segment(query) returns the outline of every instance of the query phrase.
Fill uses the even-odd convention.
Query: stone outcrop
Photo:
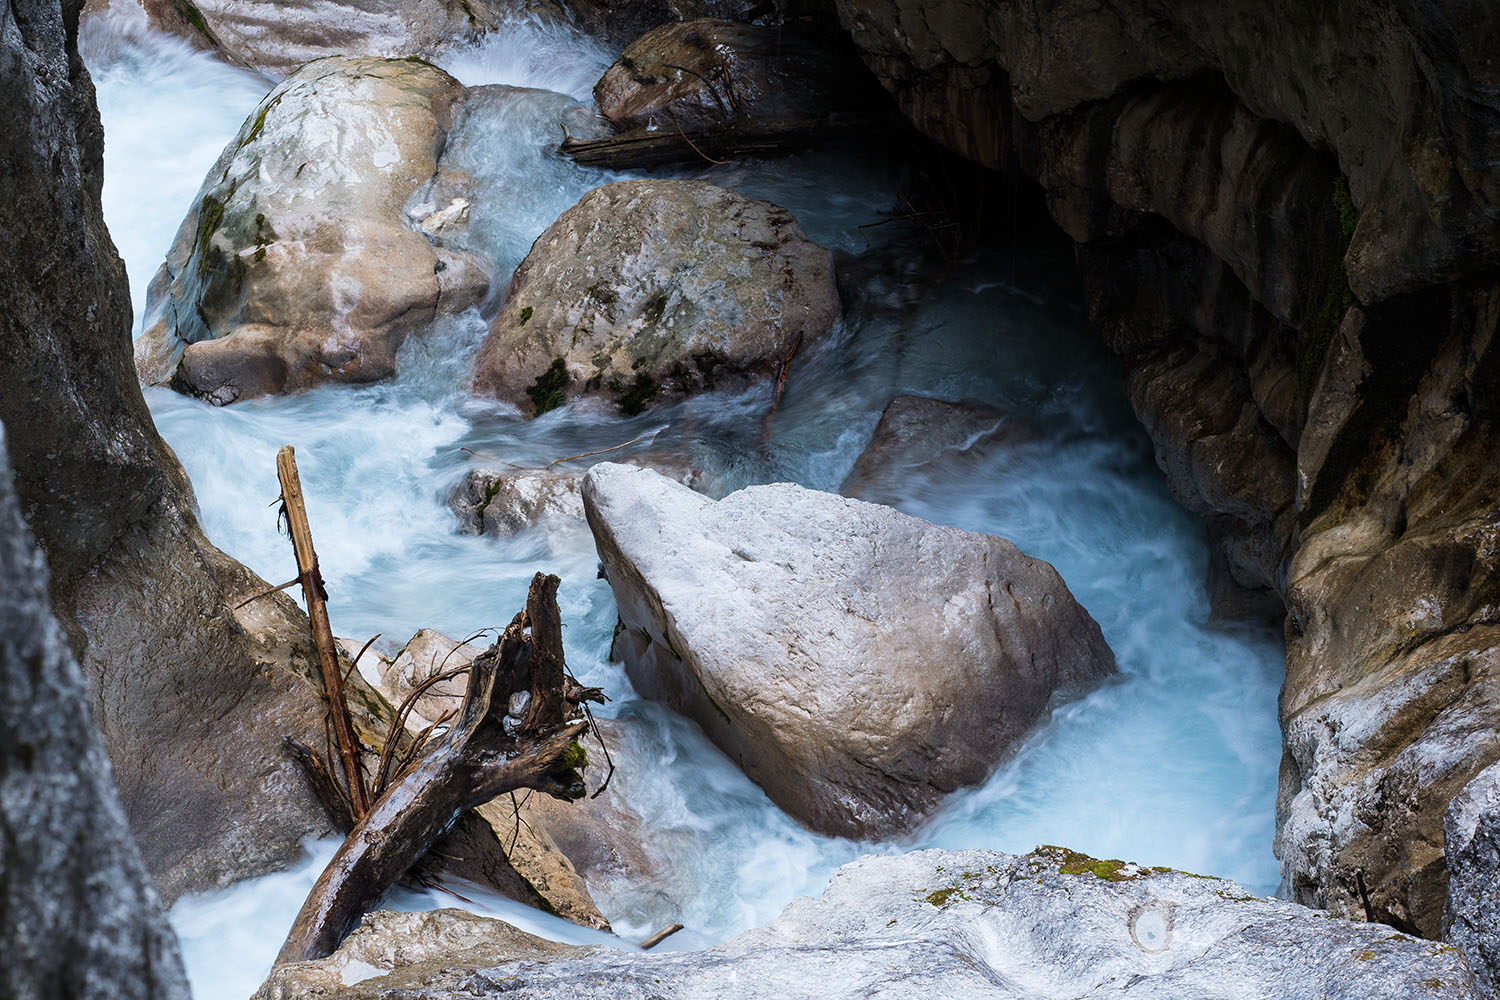
[[[1281,900],[1252,898],[1233,882],[1091,858],[1056,847],[1021,856],[979,851],[921,851],[897,857],[867,857],[841,868],[820,899],[797,898],[773,923],[701,952],[661,953],[560,945],[526,935],[501,923],[450,910],[421,914],[376,913],[330,959],[278,968],[254,1000],[284,1000],[311,995],[347,1000],[394,996],[422,1000],[488,997],[516,991],[535,998],[762,998],[815,995],[838,1000],[872,996],[917,1000],[936,996],[999,1000],[1128,996],[1150,1000],[1224,996],[1226,990],[1288,1000],[1362,1000],[1367,997],[1473,997],[1469,968],[1454,950],[1379,928],[1336,920]]]
[[[72,35],[78,7],[27,1],[25,19],[6,17],[0,132],[6,137],[7,169],[0,172],[0,232],[14,259],[0,278],[0,334],[7,346],[0,358],[0,419],[6,428],[22,511],[49,563],[52,605],[89,683],[90,707],[114,766],[114,777],[146,864],[165,899],[270,870],[301,856],[300,838],[330,831],[326,815],[280,747],[281,735],[321,742],[321,704],[314,688],[267,654],[230,608],[265,585],[205,541],[192,512],[192,494],[180,467],[154,428],[134,376],[130,341],[131,313],[124,270],[105,229],[99,205],[102,138],[91,86]],[[243,611],[280,616],[288,627],[307,626],[287,602]]]
[[[406,216],[407,201],[433,177],[463,88],[444,72],[419,61],[332,58],[317,61],[294,74],[264,98],[211,171],[150,290],[136,361],[144,382],[164,382],[220,405],[251,396],[297,391],[328,381],[369,382],[394,374],[396,352],[409,334],[478,303],[489,286],[489,262],[479,256],[438,246]]]
[[[621,613],[613,654],[623,660],[637,690],[688,715],[786,811],[816,830],[853,837],[887,836],[911,829],[947,792],[981,781],[1040,717],[1053,694],[1077,694],[1114,671],[1114,660],[1098,629],[1049,564],[1026,557],[1004,539],[933,525],[888,508],[784,484],[743,488],[717,503],[649,470],[606,463],[594,467],[585,479],[583,503]]]
[[[1479,995],[1493,995],[1500,990],[1500,765],[1491,765],[1474,778],[1451,802],[1444,819],[1446,861],[1449,871],[1449,891],[1443,919],[1444,937],[1464,953],[1473,969]]]
[[[228,61],[251,68],[276,79],[282,78],[304,63],[329,56],[432,58],[458,42],[470,39],[494,27],[498,20],[490,3],[461,0],[327,0],[290,4],[273,0],[87,0],[84,17],[112,16],[143,19],[154,29],[180,37],[199,48],[211,50]]]
[[[830,252],[808,240],[785,209],[700,181],[644,180],[614,183],[592,190],[540,236],[513,278],[504,303],[475,361],[475,391],[498,397],[535,416],[584,395],[602,395],[615,401],[626,414],[637,414],[659,399],[700,389],[726,377],[773,374],[795,348],[808,349],[833,326],[841,313]]]
[[[1362,880],[1376,919],[1436,937],[1447,892],[1441,818],[1450,798],[1500,755],[1493,519],[1500,483],[1493,456],[1500,366],[1495,349],[1500,193],[1494,63],[1485,57],[1498,31],[1493,17],[1455,3],[1412,6],[1369,0],[1291,10],[1248,0],[1196,10],[1144,0],[1121,4],[860,3],[840,0],[840,16],[870,65],[918,128],[980,164],[1028,173],[1041,183],[1054,218],[1076,242],[1092,322],[1125,363],[1127,387],[1176,496],[1208,523],[1219,579],[1285,603],[1288,677],[1280,707],[1285,738],[1276,846],[1295,899],[1363,916]]]
[[[832,27],[837,24],[829,0],[533,0],[532,7],[540,13],[572,22],[588,35],[602,40],[616,50],[622,49],[648,32],[666,23],[710,19],[772,27],[777,27],[812,21]]]
[[[0,994],[15,1000],[44,1000],[66,996],[107,996],[130,1000],[187,1000],[189,993],[176,943],[121,807],[109,761],[93,722],[86,682],[48,605],[46,566],[22,518],[0,429],[0,576],[7,582],[0,590],[0,783],[0,941]],[[0,14],[0,37],[6,40],[17,23]]]
[[[872,502],[896,505],[911,477],[950,459],[956,459],[971,452],[1034,439],[1034,433],[1014,418],[988,406],[941,400],[922,396],[902,395],[894,397],[883,411],[869,441],[838,490],[844,495]]]

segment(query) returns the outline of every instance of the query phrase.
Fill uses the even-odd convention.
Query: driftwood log
[[[531,788],[570,802],[584,797],[585,787],[579,771],[587,761],[579,741],[589,726],[580,716],[583,702],[603,700],[598,690],[579,687],[565,672],[556,576],[537,574],[531,583],[525,610],[517,614],[496,643],[469,664],[466,694],[447,732],[428,739],[414,758],[394,774],[364,816],[356,817],[352,830],[311,891],[293,925],[277,959],[277,964],[321,958],[332,953],[372,905],[425,854],[465,811],[512,790]]]
[[[568,136],[558,150],[583,165],[617,170],[636,169],[681,162],[717,162],[739,157],[783,155],[809,148],[827,139],[839,126],[825,119],[793,118],[753,118],[687,132],[670,126],[651,129],[643,126],[603,138],[583,139]]]

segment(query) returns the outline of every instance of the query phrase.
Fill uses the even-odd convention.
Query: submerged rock
[[[1376,927],[1337,920],[1281,900],[1251,898],[1235,882],[1091,858],[1059,848],[1041,848],[1023,857],[983,851],[920,851],[897,857],[869,856],[841,868],[819,899],[795,899],[774,922],[711,949],[679,954],[558,945],[455,909],[422,914],[373,913],[331,958],[276,969],[254,1000],[284,1000],[311,995],[348,1000],[396,996],[416,1000],[496,996],[514,991],[536,998],[775,998],[816,995],[828,999],[967,997],[975,1000],[1128,997],[1158,1000],[1237,995],[1295,1000],[1363,1000],[1370,997],[1471,998],[1470,972],[1455,951]]]
[[[1448,897],[1443,917],[1443,937],[1468,957],[1480,995],[1489,996],[1500,992],[1500,764],[1492,764],[1476,776],[1452,801],[1444,816],[1445,854],[1449,874]]]
[[[171,381],[176,388],[221,404],[256,395],[297,391],[328,381],[369,382],[393,375],[397,350],[409,334],[478,303],[489,286],[489,262],[475,254],[434,245],[404,213],[408,201],[433,175],[463,87],[445,73],[420,61],[329,58],[305,66],[268,94],[215,164],[148,294],[145,331],[137,346],[137,366],[144,382]]]
[[[609,184],[590,192],[543,233],[515,274],[504,305],[476,359],[474,390],[518,405],[528,416],[543,413],[582,395],[605,395],[629,414],[639,413],[660,398],[695,391],[726,375],[769,375],[800,344],[804,351],[831,329],[841,313],[830,252],[808,240],[789,212],[700,181],[644,180]]]
[[[902,489],[913,474],[975,448],[1034,439],[1034,434],[1014,418],[984,405],[946,401],[923,396],[899,395],[886,406],[866,448],[861,453],[838,491],[843,495],[878,503],[894,503],[902,497]]]
[[[595,465],[584,482],[585,509],[621,613],[615,648],[638,690],[687,714],[788,812],[817,831],[855,837],[886,836],[908,830],[948,792],[981,781],[1040,717],[1053,694],[1077,694],[1114,671],[1114,660],[1098,629],[1049,564],[1026,557],[1004,539],[933,525],[887,508],[786,484],[749,487],[715,502],[655,473],[614,464]]]

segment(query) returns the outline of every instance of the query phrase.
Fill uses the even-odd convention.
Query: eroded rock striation
[[[917,126],[979,164],[1027,172],[1041,183],[1052,215],[1076,242],[1092,321],[1124,362],[1129,393],[1177,497],[1207,520],[1220,576],[1285,603],[1288,677],[1280,708],[1285,738],[1276,846],[1294,898],[1355,917],[1365,912],[1358,885],[1364,881],[1376,919],[1436,937],[1448,885],[1440,820],[1450,799],[1500,754],[1500,641],[1495,557],[1500,468],[1494,461],[1500,362],[1496,348],[1500,113],[1487,98],[1499,81],[1489,52],[1500,29],[1484,10],[1459,4],[1403,5],[1377,0],[1288,8],[1247,0],[1195,10],[1143,0],[1120,4],[844,3],[839,13],[868,63]]]
[[[1451,802],[1444,817],[1445,857],[1450,879],[1447,903],[1443,917],[1443,936],[1466,955],[1474,972],[1480,995],[1493,995],[1500,987],[1500,763],[1482,770]]]
[[[819,899],[795,899],[775,922],[711,949],[678,954],[560,945],[526,935],[504,924],[449,909],[423,914],[375,913],[328,959],[276,969],[254,1000],[284,1000],[313,994],[344,1000],[399,996],[413,1000],[498,996],[515,991],[537,998],[773,998],[815,994],[835,1000],[880,996],[914,1000],[942,996],[997,1000],[1124,997],[1166,1000],[1223,996],[1229,983],[1247,995],[1303,1000],[1361,1000],[1370,996],[1456,998],[1473,996],[1469,969],[1452,948],[1336,919],[1282,900],[1252,898],[1233,882],[1087,857],[1061,848],[1041,848],[1023,857],[983,851],[921,851],[897,857],[867,857],[842,867]]]
[[[506,299],[475,362],[475,391],[513,403],[529,415],[539,414],[585,394],[613,399],[627,415],[641,412],[659,399],[696,390],[729,376],[772,373],[799,346],[808,348],[833,327],[841,314],[830,251],[808,240],[787,210],[701,181],[643,180],[612,183],[589,192],[541,235],[513,277]]]
[[[653,472],[607,463],[595,466],[584,481],[584,506],[621,613],[613,655],[623,659],[636,689],[688,715],[786,811],[818,831],[857,837],[885,836],[908,830],[948,792],[984,779],[1014,743],[1036,723],[1053,694],[1080,694],[1114,671],[1114,659],[1096,624],[1075,601],[1051,565],[1027,557],[1004,539],[931,524],[887,508],[788,484],[748,487],[715,502]]]

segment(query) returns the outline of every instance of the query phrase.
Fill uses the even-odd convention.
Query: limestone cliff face
[[[1377,918],[1436,937],[1447,886],[1441,817],[1450,798],[1500,753],[1500,463],[1494,460],[1500,404],[1500,275],[1500,109],[1490,97],[1500,83],[1500,23],[1483,6],[1455,1],[1351,0],[1320,4],[1253,0],[1194,6],[1151,0],[1073,0],[1044,4],[1006,0],[838,0],[841,18],[868,62],[919,128],[987,167],[1024,171],[1041,182],[1054,217],[1075,241],[1093,323],[1124,362],[1129,393],[1176,495],[1209,522],[1218,566],[1241,585],[1281,599],[1287,611],[1287,679],[1281,706],[1285,743],[1276,847],[1295,898],[1358,916],[1362,880]]]

